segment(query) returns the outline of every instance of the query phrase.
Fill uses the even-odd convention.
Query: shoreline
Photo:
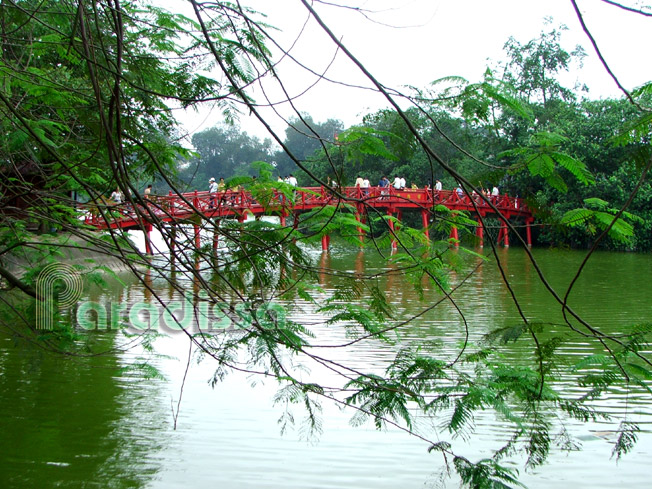
[[[137,247],[131,242],[132,249],[118,249],[112,241],[103,239],[103,234],[85,237],[69,233],[60,233],[53,235],[33,235],[21,246],[3,255],[1,261],[2,265],[17,278],[21,278],[33,270],[50,263],[60,263],[72,266],[86,268],[82,272],[98,271],[107,272],[99,267],[105,267],[116,273],[128,273],[133,274],[133,270],[120,257],[121,250],[125,255],[134,254]],[[146,264],[135,262],[131,265],[137,270],[146,270]],[[120,237],[128,239],[125,235]]]

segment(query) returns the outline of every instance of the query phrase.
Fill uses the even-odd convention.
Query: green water
[[[379,432],[368,426],[353,428],[348,424],[352,414],[329,404],[323,404],[323,435],[306,442],[298,428],[281,436],[277,421],[284,409],[270,402],[277,385],[243,374],[232,374],[214,388],[207,385],[215,366],[209,361],[197,362],[194,353],[185,380],[176,431],[173,420],[186,367],[189,343],[184,334],[174,333],[155,341],[155,349],[169,357],[150,356],[138,341],[113,332],[93,333],[92,342],[108,353],[82,358],[47,353],[41,346],[16,342],[6,329],[0,336],[0,488],[94,487],[142,488],[323,488],[434,487],[443,465],[441,459],[427,452],[425,443],[395,430]],[[447,300],[400,329],[400,341],[391,347],[378,342],[366,342],[327,352],[333,359],[364,371],[379,371],[394,357],[397,347],[439,341],[437,355],[454,359],[464,338],[473,343],[489,330],[521,321],[512,294],[529,321],[546,321],[544,336],[565,335],[562,357],[570,361],[600,349],[580,335],[569,335],[559,306],[551,297],[522,249],[498,250],[502,267],[512,286],[512,293],[503,284],[494,261],[484,264],[468,280],[464,271],[451,275],[451,284],[464,283],[451,295],[457,307]],[[643,430],[636,449],[617,464],[610,457],[612,444],[608,434],[618,426],[612,421],[571,427],[583,451],[569,454],[554,451],[548,463],[531,473],[522,473],[522,480],[533,488],[565,486],[607,488],[620,484],[646,488],[652,440],[647,432],[652,418],[652,398],[643,392],[627,393],[616,391],[596,402],[604,411],[638,422]],[[591,258],[569,297],[569,305],[594,327],[611,334],[628,330],[632,324],[649,321],[652,314],[652,255],[597,253]],[[584,255],[580,252],[533,250],[546,281],[563,297]],[[399,275],[389,274],[377,280],[396,308],[396,320],[422,312],[442,297],[427,289],[422,302]],[[329,254],[314,253],[315,262],[336,269],[369,274],[387,267],[370,253],[335,247]],[[487,456],[507,431],[488,412],[476,417],[477,432],[469,442],[455,441],[471,457]],[[346,334],[340,329],[326,329],[321,318],[302,303],[292,308],[293,318],[313,327],[322,346],[344,342]],[[94,292],[87,298],[104,303],[133,304],[154,299],[140,284],[129,283],[124,287]],[[129,366],[146,361],[156,365],[165,375],[165,379],[147,378]],[[332,381],[332,373],[313,365],[303,380]],[[431,420],[417,423],[416,431],[428,436],[445,436]],[[163,280],[153,277],[152,288],[169,301],[176,297]],[[505,361],[522,362],[528,345],[516,343]],[[319,281],[326,292],[336,286],[337,278],[323,273]],[[568,395],[575,389],[569,382]],[[446,487],[458,487],[453,480]]]

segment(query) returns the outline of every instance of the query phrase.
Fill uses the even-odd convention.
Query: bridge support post
[[[457,227],[453,224],[450,231],[449,240],[453,240],[453,244],[455,248],[459,247],[459,232]],[[452,220],[454,221],[458,213],[454,212],[451,215]]]
[[[323,235],[321,239],[322,247],[322,251],[328,251],[330,242],[330,236],[328,235]]]
[[[177,227],[175,222],[171,223],[169,239],[170,259],[171,262],[174,263],[176,256],[175,252],[176,244]]]
[[[459,237],[458,228],[454,225],[451,229],[449,238],[455,241],[453,243],[455,247],[459,247]]]
[[[292,226],[293,232],[297,230],[298,229],[299,221],[299,214],[298,212],[294,212],[292,215],[293,219],[293,224]],[[293,237],[292,240],[293,244],[296,244],[296,237]]]
[[[194,238],[195,248],[198,249],[201,247],[200,232],[200,228],[199,224],[193,224],[194,232]]]
[[[363,244],[364,240],[364,232],[362,228],[358,226],[356,228],[358,235],[359,240],[361,245]],[[355,214],[355,218],[357,222],[361,222],[360,212],[358,210]]]
[[[218,248],[219,240],[219,235],[218,231],[219,223],[219,219],[214,220],[213,240],[213,251],[216,252]]]
[[[394,221],[390,219],[388,219],[388,226],[390,230],[390,234],[392,238],[391,242],[391,246],[394,251],[398,248],[398,244],[395,238],[395,232]],[[390,217],[392,217],[392,211],[388,209],[387,214]]]
[[[503,246],[505,247],[509,247],[509,237],[508,228],[506,222],[503,220],[501,223],[498,239],[498,243],[503,242]]]
[[[476,230],[476,235],[478,239],[478,246],[483,249],[484,239],[484,229],[482,221],[478,218]]]
[[[145,230],[144,234],[145,246],[145,250],[147,255],[152,255],[153,253],[151,242],[151,238],[152,224],[148,222],[144,225]]]
[[[425,236],[429,239],[429,232],[428,228],[429,224],[429,213],[426,209],[422,209],[421,211],[421,215],[422,225],[424,232]]]
[[[528,247],[531,247],[532,245],[531,226],[531,225],[533,221],[529,218],[526,222],[526,238]]]

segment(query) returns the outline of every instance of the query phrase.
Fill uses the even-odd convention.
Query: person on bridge
[[[497,202],[499,194],[499,190],[497,186],[495,185],[494,185],[491,192],[491,200],[495,203]]]
[[[434,190],[439,192],[440,191],[442,190],[442,185],[441,181],[437,179],[435,185]]]
[[[214,194],[218,193],[218,185],[214,178],[212,176],[209,181],[209,193]],[[214,208],[216,205],[216,197],[212,194],[209,204],[210,208]]]
[[[123,199],[122,194],[119,188],[115,188],[117,189],[111,194],[110,199],[117,205],[121,204]]]
[[[218,190],[218,185],[214,178],[211,177],[209,181],[209,192],[212,193],[216,193]]]
[[[380,190],[381,199],[385,199],[389,192],[390,183],[389,180],[386,176],[383,176],[380,180],[377,186],[381,189]]]
[[[363,195],[365,196],[369,195],[369,191],[370,183],[369,179],[365,177],[362,182],[361,187],[363,190]]]
[[[149,184],[145,190],[144,193],[144,199],[149,200],[151,195],[152,189],[152,184]]]

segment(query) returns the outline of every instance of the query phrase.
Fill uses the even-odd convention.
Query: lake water
[[[139,338],[111,332],[91,333],[89,341],[110,353],[86,358],[74,358],[48,353],[37,345],[17,344],[5,330],[0,339],[0,488],[56,487],[168,489],[181,487],[237,489],[244,488],[411,488],[438,487],[443,467],[441,455],[427,453],[428,443],[394,428],[378,431],[370,424],[354,428],[349,424],[353,411],[322,401],[322,434],[307,438],[301,424],[306,413],[295,407],[296,427],[281,435],[278,422],[286,406],[271,402],[278,386],[273,380],[235,372],[211,388],[209,384],[216,366],[209,358],[199,362],[195,348],[188,364],[189,338],[178,332],[154,340],[155,354],[147,353]],[[569,453],[554,450],[547,463],[531,472],[521,472],[521,481],[531,488],[571,486],[578,488],[647,487],[652,441],[649,432],[652,410],[652,397],[642,392],[615,391],[597,401],[599,407],[640,424],[642,431],[635,449],[618,462],[610,458],[617,420],[586,424],[570,423],[572,435],[583,450]],[[588,323],[609,333],[624,331],[633,324],[650,321],[652,255],[595,253],[575,286],[568,302]],[[401,346],[423,344],[426,349],[437,339],[437,356],[448,359],[456,356],[467,331],[458,311],[446,301],[403,327],[395,346],[371,340],[332,350],[327,347],[347,340],[344,329],[324,326],[322,317],[300,302],[292,310],[293,319],[311,325],[324,354],[339,363],[368,372],[381,372]],[[475,342],[493,328],[519,323],[519,314],[493,260],[484,264],[452,294],[468,325],[469,341]],[[545,291],[523,248],[500,249],[497,253],[519,303],[529,321],[547,321],[545,336],[565,333],[560,309]],[[455,449],[472,459],[487,458],[507,434],[504,425],[488,412],[476,416],[476,433],[468,440],[452,440]],[[547,280],[562,296],[585,254],[581,252],[533,249],[533,253]],[[313,250],[315,263],[339,270],[370,274],[388,269],[374,254],[335,245],[328,254]],[[428,288],[422,302],[398,274],[389,274],[377,279],[396,307],[398,319],[419,313],[442,297]],[[124,287],[89,292],[89,300],[129,304],[152,300],[152,294],[140,284],[127,280]],[[564,343],[562,357],[570,361],[597,350],[596,346],[578,336]],[[419,418],[414,431],[431,440],[451,440],[436,419]],[[336,377],[328,369],[306,362],[311,371],[303,374],[303,381],[336,382]],[[153,291],[170,300],[179,297],[164,281],[153,276],[151,283]],[[166,378],[147,378],[134,365],[145,362],[155,365]],[[528,350],[517,341],[505,360],[519,363]],[[326,294],[337,285],[337,278],[323,273],[319,281]],[[454,285],[467,277],[461,272],[450,277]],[[567,395],[579,392],[569,380]],[[456,479],[448,479],[444,487],[457,487]],[[181,394],[176,431],[173,421]],[[477,263],[469,259],[468,270]]]

